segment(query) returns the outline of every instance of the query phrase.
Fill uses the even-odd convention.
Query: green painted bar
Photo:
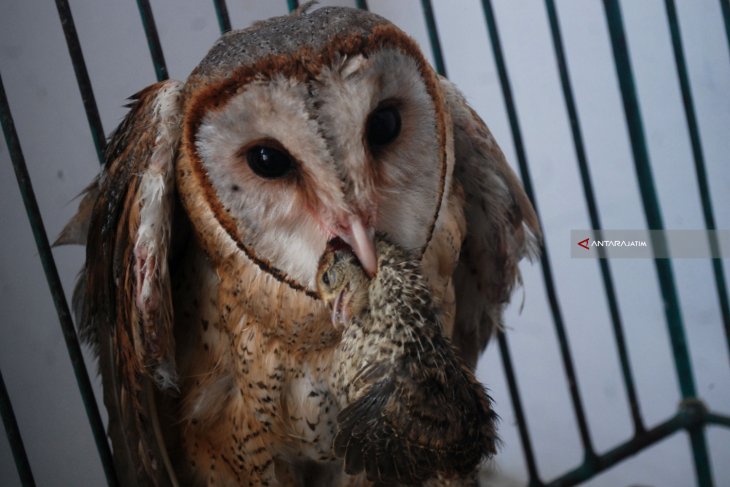
[[[568,385],[571,401],[587,463],[593,462],[596,457],[592,442],[580,393],[571,352],[554,281],[546,244],[543,240],[540,258],[544,284],[558,340],[561,357]],[[506,109],[512,133],[516,155],[522,181],[526,194],[532,202],[539,217],[539,212],[528,164],[515,104],[503,54],[495,16],[490,0],[482,0],[482,4],[495,62],[499,77]]]
[[[625,34],[620,8],[617,0],[603,0],[606,16],[630,139],[643,206],[649,229],[664,229],[663,223],[650,163]],[[665,311],[676,371],[678,378],[682,397],[686,399],[696,397],[696,391],[672,269],[670,259],[654,259],[655,266]],[[712,478],[706,441],[702,427],[690,430],[691,442],[698,482],[703,487],[712,485]],[[666,241],[661,234],[652,239],[653,249],[666,248]]]
[[[701,201],[705,225],[708,230],[715,230],[716,226],[702,145],[690,84],[684,52],[682,45],[679,21],[674,0],[665,0],[665,4],[671,36],[672,44],[676,67],[690,139],[697,178],[698,190]],[[730,306],[728,302],[728,291],[721,259],[716,257],[712,262],[713,271],[720,309],[725,332],[727,350],[730,357]],[[718,237],[713,232],[710,236],[710,246],[714,255],[720,255]]]
[[[436,71],[443,76],[447,76],[445,65],[443,58],[442,50],[434,15],[431,0],[421,0],[422,7],[427,28]]]
[[[604,0],[605,8],[616,66],[634,159],[635,167],[640,186],[642,200],[649,229],[660,229],[664,228],[650,164],[632,71],[619,6],[615,0]],[[696,393],[679,306],[670,263],[665,259],[655,259],[662,295],[665,300],[667,319],[677,366],[677,372],[683,397],[694,397]],[[666,241],[657,243],[666,247]]]
[[[596,199],[591,177],[575,100],[571,83],[559,25],[557,12],[553,0],[545,0],[552,38],[563,92],[572,133],[573,141],[585,198],[592,228],[598,230],[602,228]],[[621,370],[630,410],[635,434],[640,433],[645,429],[643,423],[624,333],[613,279],[607,259],[597,259],[603,282],[620,363]]]
[[[728,49],[730,49],[730,0],[719,0],[721,8],[725,30],[726,34]]]
[[[531,487],[535,487],[543,485],[539,475],[533,447],[517,383],[506,333],[500,331],[497,334],[499,348],[509,392],[512,402],[519,434],[528,471]]]
[[[617,464],[623,460],[685,428],[702,423],[702,417],[680,411],[676,415],[641,434],[615,447],[598,457],[597,465],[591,465],[583,464],[567,473],[549,482],[546,486],[555,487],[565,487],[577,485],[593,477],[599,473]]]
[[[169,76],[161,45],[156,27],[152,10],[148,0],[137,0],[137,3],[151,56],[155,70],[157,81],[168,80]]]
[[[71,363],[105,474],[108,485],[117,486],[116,476],[110,448],[76,333],[69,308],[48,239],[22,151],[2,81],[0,76],[0,120],[15,174],[37,247],[39,256],[54,303]]]
[[[717,414],[709,412],[706,416],[708,423],[726,427],[730,427],[730,416],[723,415],[721,414]]]
[[[99,163],[104,164],[104,154],[106,146],[106,138],[83,55],[72,14],[67,0],[56,0],[56,5],[75,75],[91,132]]]
[[[16,467],[21,483],[24,487],[35,487],[35,482],[21,435],[1,370],[0,372],[0,415],[2,419],[7,438],[9,442]]]
[[[222,34],[231,31],[231,24],[229,15],[227,7],[225,0],[213,0],[214,5],[219,28]]]
[[[684,430],[690,431],[702,427],[707,424],[715,424],[730,427],[730,417],[707,411],[702,403],[696,400],[691,400],[682,404],[675,415],[654,427],[611,449],[598,457],[598,469],[591,468],[583,464],[546,484],[551,487],[563,487],[577,485],[612,467],[627,458],[632,456],[677,432]]]
[[[599,261],[635,431],[633,437],[601,455],[594,452],[583,408],[546,248],[543,246],[542,270],[575,414],[583,444],[585,457],[582,464],[545,484],[540,478],[506,335],[498,334],[498,343],[528,471],[530,487],[578,485],[646,448],[680,431],[687,431],[690,440],[698,486],[712,487],[712,472],[705,433],[706,426],[730,427],[730,416],[708,411],[697,395],[671,263],[668,259],[655,259],[655,266],[662,296],[680,390],[684,399],[676,415],[649,429],[645,428],[642,421],[610,269],[605,258]],[[82,397],[109,486],[117,485],[111,454],[69,311],[34,194],[2,82],[0,77],[0,119],[25,205]],[[603,0],[637,176],[648,228],[663,229],[662,215],[654,182],[620,9],[619,0]],[[680,26],[674,0],[665,0],[672,45],[692,149],[706,228],[715,229],[715,221],[701,141],[681,38]],[[554,0],[545,0],[554,48],[586,201],[592,226],[600,230],[601,225],[571,83]],[[534,204],[535,197],[515,105],[491,1],[482,0],[485,16],[525,190]],[[106,141],[67,0],[55,0],[98,154],[101,162]],[[35,485],[2,376],[0,371],[0,410],[23,486]],[[157,78],[167,80],[168,74],[149,0],[137,0]],[[446,69],[431,0],[421,0],[436,70],[445,77]],[[713,259],[712,264],[729,353],[730,349],[730,310],[727,285],[720,259]],[[225,0],[213,0],[219,26],[222,34],[232,29]],[[730,0],[720,0],[727,41],[730,49]],[[357,8],[368,9],[367,0],[354,0]],[[299,7],[298,0],[286,0],[290,11]],[[657,248],[667,245],[661,237],[651,243]],[[716,250],[718,246],[716,239],[709,244]]]

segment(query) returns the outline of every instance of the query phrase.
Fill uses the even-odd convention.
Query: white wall
[[[594,442],[601,453],[629,437],[631,426],[597,263],[569,258],[569,230],[589,226],[543,2],[536,0],[494,0],[495,7],[565,321]],[[0,362],[16,411],[38,485],[102,485],[103,476],[12,170],[4,139],[0,143]],[[0,69],[48,233],[54,237],[75,210],[74,198],[99,169],[55,6],[50,0],[0,1]],[[598,0],[558,0],[557,6],[601,216],[606,229],[645,227],[602,6]],[[621,1],[652,165],[666,224],[669,228],[702,228],[704,224],[662,0]],[[509,339],[542,477],[548,480],[581,462],[581,451],[539,266],[524,263],[524,288],[518,291],[507,313]],[[718,226],[730,229],[730,58],[718,0],[676,0]],[[125,98],[155,80],[136,5],[132,0],[70,0],[106,133],[121,120]],[[643,413],[650,427],[674,413],[680,397],[653,264],[649,261],[611,261]],[[514,150],[479,0],[435,1],[434,6],[448,72],[492,129],[514,166]],[[704,260],[673,261],[698,393],[713,410],[730,414],[730,367],[710,264]],[[211,1],[153,0],[153,7],[171,78],[184,79],[219,35]],[[592,486],[642,485],[679,486],[694,485],[693,469],[686,434],[679,433],[588,482]],[[497,485],[525,482],[525,467],[496,344],[492,344],[479,365],[479,377],[492,390],[502,421],[503,448],[494,465],[503,478]],[[418,0],[369,0],[371,9],[388,17],[414,36],[431,56]],[[242,28],[257,19],[286,12],[285,0],[228,0],[233,26]],[[711,427],[708,433],[716,485],[730,485],[730,431]],[[82,249],[65,247],[53,251],[68,295],[82,260]],[[0,485],[19,485],[7,441],[0,434]],[[347,1],[326,1],[321,4],[355,4]],[[725,275],[730,278],[730,265],[724,260]]]

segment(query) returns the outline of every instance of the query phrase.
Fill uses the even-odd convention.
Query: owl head
[[[446,110],[438,79],[412,39],[383,18],[365,11],[341,8],[323,8],[313,12],[274,18],[222,37],[190,76],[182,91],[182,134],[177,169],[178,189],[195,228],[210,248],[220,249],[221,239],[256,263],[259,268],[296,289],[314,292],[317,264],[327,242],[336,237],[349,244],[370,276],[376,272],[374,233],[381,232],[406,249],[423,251],[429,242],[444,194],[450,145]]]

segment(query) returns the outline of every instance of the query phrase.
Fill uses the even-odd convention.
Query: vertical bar
[[[82,99],[86,115],[91,131],[94,144],[100,164],[104,164],[104,154],[106,146],[106,140],[90,80],[84,59],[71,11],[67,0],[55,0],[65,38]]]
[[[601,223],[591,178],[579,119],[569,75],[567,63],[555,5],[553,0],[545,0],[550,27],[565,103],[569,118],[577,161],[592,228],[597,230],[597,238],[600,238]],[[640,412],[640,408],[630,363],[623,327],[613,280],[608,261],[604,259],[598,259],[598,261],[608,305],[624,383],[624,387],[626,391],[635,434],[645,431]]]
[[[706,229],[715,230],[716,226],[702,147],[697,119],[692,96],[685,57],[682,45],[680,27],[674,0],[665,0],[665,2],[678,78],[679,80],[686,120],[690,138],[703,213]],[[712,259],[712,264],[715,281],[726,337],[728,354],[730,358],[730,305],[728,304],[727,287],[722,267],[722,262],[719,257]],[[709,242],[713,255],[720,256],[717,234],[711,233]]]
[[[22,484],[25,487],[34,487],[35,483],[22,438],[13,409],[11,401],[3,379],[2,373],[0,370],[0,413],[9,443],[10,444],[16,468]]]
[[[642,201],[649,229],[663,229],[663,222],[650,164],[637,96],[619,4],[616,0],[604,0],[604,5],[614,58],[632,149],[635,167],[639,182]],[[682,395],[686,399],[696,397],[696,391],[671,264],[670,259],[654,259],[658,279],[663,300],[676,371]],[[690,435],[697,478],[701,486],[712,486],[712,478],[704,430],[701,426],[690,430]],[[667,247],[664,235],[659,234],[651,240],[654,247]]]
[[[518,430],[529,475],[529,485],[537,487],[543,485],[538,472],[535,457],[519,392],[507,340],[505,332],[497,332],[498,343],[508,387],[517,423]]]
[[[581,399],[576,374],[554,282],[546,244],[543,240],[540,258],[544,284],[559,343],[560,352],[568,384],[572,405],[578,426],[580,437],[584,451],[586,464],[594,465],[596,461],[596,455],[592,444],[584,410]],[[490,0],[482,0],[482,4],[491,42],[494,58],[496,64],[513,138],[524,189],[538,212],[537,203],[534,192],[513,96],[505,62],[493,9]]]
[[[689,437],[692,450],[696,476],[700,487],[713,487],[712,471],[705,433],[705,424],[699,424],[689,428]]]
[[[156,74],[157,80],[161,81],[165,80],[169,77],[161,45],[154,19],[153,13],[148,0],[137,0],[137,3],[144,29]]]
[[[369,10],[366,0],[356,0],[356,7],[363,10]]]
[[[295,10],[299,7],[299,3],[298,0],[287,0],[287,2],[288,8],[290,12]]]
[[[431,0],[421,0],[422,7],[428,32],[436,71],[443,76],[447,76],[442,53],[441,45],[433,11]]]
[[[723,19],[726,35],[728,47],[730,50],[730,0],[719,0],[720,2]]]
[[[8,103],[1,77],[0,78],[0,120],[18,183],[35,239],[41,261],[56,309],[71,362],[107,480],[108,485],[113,486],[117,484],[111,452],[89,378],[71,316],[45,230],[39,208],[34,193]]]
[[[225,0],[213,0],[213,1],[220,30],[222,34],[231,31],[231,24],[229,15],[227,7]]]
[[[636,171],[640,186],[642,200],[648,224],[650,229],[664,229],[663,222],[650,164],[638,102],[619,5],[616,0],[604,0],[604,3],[615,62],[632,149]],[[667,316],[681,390],[683,397],[692,397],[696,395],[689,357],[670,262],[666,259],[655,259]],[[658,239],[664,239],[660,234]]]

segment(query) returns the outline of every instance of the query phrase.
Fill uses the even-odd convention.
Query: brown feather
[[[518,262],[525,256],[534,256],[537,252],[540,233],[537,216],[518,179],[507,163],[504,155],[484,122],[468,104],[454,85],[443,79],[442,84],[453,121],[455,158],[454,179],[464,192],[466,232],[461,251],[460,260],[454,275],[457,300],[457,312],[452,339],[466,361],[473,367],[492,334],[501,326],[502,310],[519,278]]]
[[[80,193],[82,197],[76,213],[68,223],[64,227],[52,245],[53,247],[74,244],[85,245],[86,243],[93,208],[95,202],[98,197],[98,179],[94,179],[91,184]]]
[[[144,178],[156,171],[172,181],[174,147],[178,141],[175,116],[180,111],[178,97],[180,83],[169,81],[150,86],[132,97],[131,110],[111,137],[105,154],[106,164],[99,180],[98,195],[89,191],[82,204],[91,206],[87,245],[86,267],[80,278],[80,327],[98,342],[99,365],[104,383],[104,398],[110,417],[110,433],[119,474],[124,485],[165,485],[169,483],[165,445],[161,440],[154,408],[149,407],[156,400],[150,384],[158,382],[161,368],[174,368],[174,345],[167,266],[153,261],[150,274],[140,276],[141,263],[138,248],[142,225],[170,226],[173,217],[174,191],[169,187],[156,194],[164,211],[156,213],[153,221],[144,221],[143,212],[156,202],[144,195]],[[170,235],[161,232],[154,245],[158,250],[157,258],[166,259]],[[142,283],[159,291],[152,306],[140,297]],[[73,224],[77,225],[89,210],[85,209]],[[163,105],[169,102],[171,113],[165,113]],[[154,160],[160,150],[164,160]],[[169,150],[163,144],[172,146]]]

